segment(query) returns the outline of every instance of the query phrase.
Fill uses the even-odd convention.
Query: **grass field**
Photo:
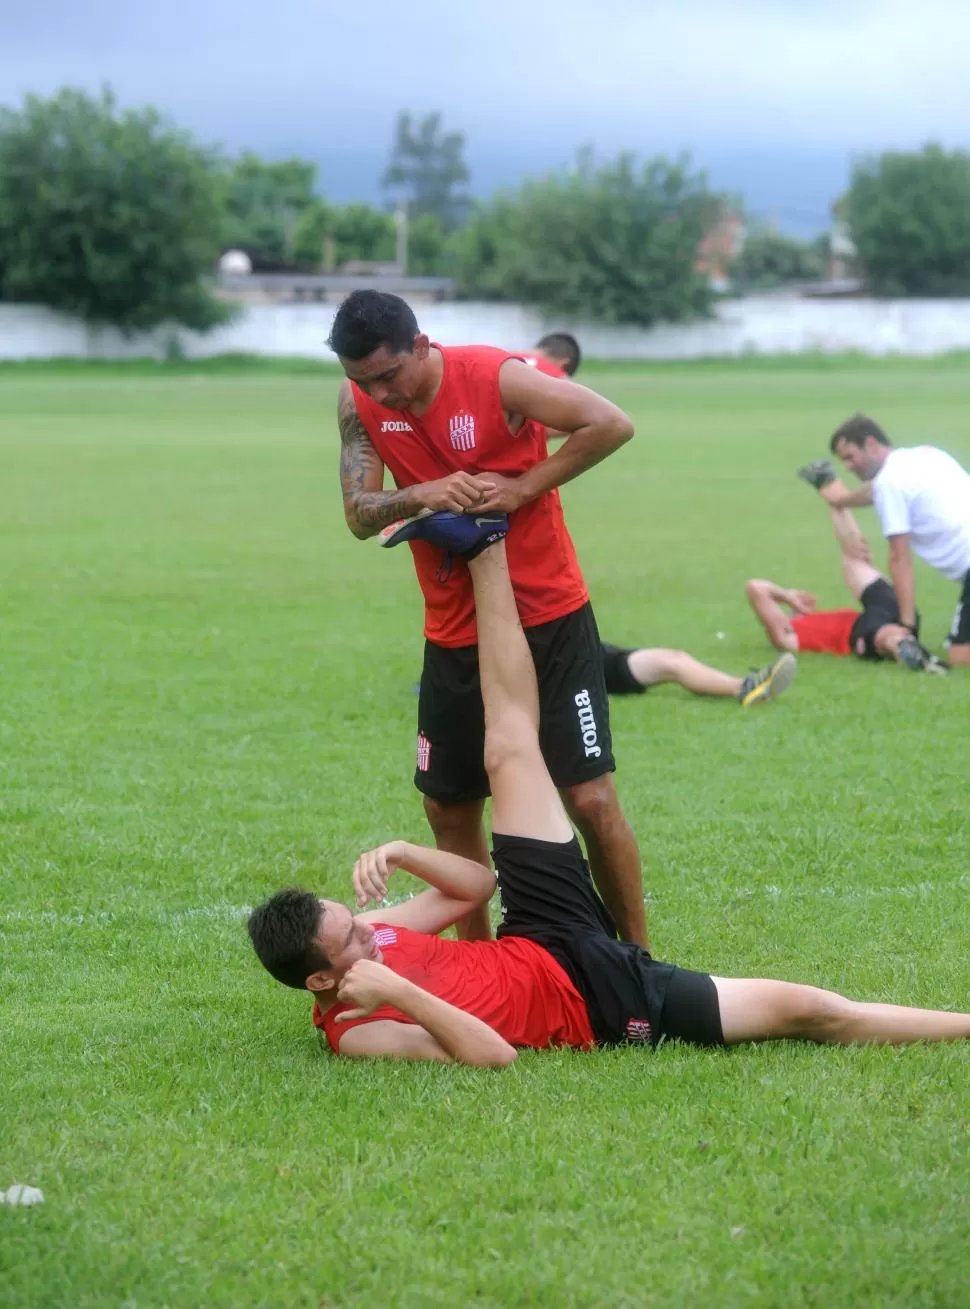
[[[287,882],[344,898],[355,853],[388,837],[426,838],[411,775],[421,613],[406,551],[386,554],[345,531],[337,492],[334,376],[9,369],[0,374],[2,697],[0,704],[0,1189],[17,1180],[44,1188],[42,1208],[0,1211],[0,1303],[7,1308],[286,1306],[966,1306],[970,1217],[970,1048],[824,1049],[788,1044],[705,1053],[667,1044],[657,1052],[525,1053],[507,1073],[332,1061],[314,1038],[306,998],[278,987],[257,966],[244,932],[245,908]],[[613,707],[619,790],[641,842],[656,954],[724,974],[788,976],[874,999],[969,1007],[967,790],[970,675],[939,679],[809,655],[784,701],[751,714],[667,688]],[[792,474],[851,409],[866,407],[903,443],[928,439],[970,458],[970,370],[948,364],[756,365],[587,370],[586,376],[635,415],[639,439],[566,492],[567,510],[605,637],[618,642],[682,646],[733,671],[763,662],[767,649],[743,603],[743,580],[754,573],[816,590],[824,605],[845,602],[821,504]],[[919,567],[925,635],[937,648],[952,615],[956,589]],[[861,518],[882,558],[872,511]]]

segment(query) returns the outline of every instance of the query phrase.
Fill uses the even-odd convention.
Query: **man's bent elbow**
[[[345,519],[347,526],[350,531],[357,539],[364,540],[369,538],[373,533],[368,527],[362,525],[355,512],[352,508],[348,507],[345,510]]]
[[[612,436],[614,448],[618,448],[631,440],[635,434],[635,428],[633,423],[626,414],[620,413],[614,419]]]

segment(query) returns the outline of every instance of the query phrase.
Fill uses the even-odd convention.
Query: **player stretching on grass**
[[[829,460],[820,460],[801,471],[832,507],[849,508],[874,504],[889,545],[889,570],[899,603],[900,621],[914,630],[917,619],[912,553],[916,553],[959,587],[959,597],[947,643],[952,666],[970,666],[970,475],[950,454],[931,446],[894,448],[879,424],[860,412],[843,422],[830,439],[830,449],[864,485],[852,493],[837,478]]]
[[[656,961],[640,946],[617,940],[614,924],[598,896],[539,744],[539,699],[534,664],[518,616],[502,541],[489,544],[504,528],[477,528],[470,516],[437,515],[420,521],[423,538],[466,553],[477,605],[481,686],[485,708],[485,759],[493,795],[493,843],[504,917],[497,941],[446,941],[436,935],[491,897],[496,881],[489,867],[451,854],[395,841],[361,856],[352,874],[357,904],[384,900],[392,872],[401,867],[429,883],[429,889],[400,905],[355,915],[343,905],[303,891],[282,891],[254,911],[248,923],[251,940],[262,963],[280,982],[314,995],[314,1018],[335,1053],[356,1056],[390,1056],[501,1067],[515,1060],[517,1047],[580,1046],[629,1042],[656,1044],[665,1035],[704,1045],[787,1037],[834,1043],[938,1041],[970,1037],[970,1015],[853,1002],[831,992],[786,982],[716,978]]]
[[[585,841],[599,889],[628,937],[647,944],[639,850],[616,795],[609,715],[596,623],[556,489],[611,454],[634,434],[631,422],[615,405],[585,388],[549,379],[514,355],[491,347],[441,348],[420,333],[412,309],[397,296],[365,290],[347,297],[335,316],[330,342],[347,376],[340,392],[341,482],[347,524],[357,537],[376,536],[396,520],[429,511],[511,514],[507,554],[516,597],[536,665],[543,711],[542,748],[550,770]],[[488,856],[482,817],[489,786],[482,760],[483,725],[472,587],[464,560],[424,539],[415,539],[411,550],[425,601],[425,656],[419,692],[416,782],[438,847],[485,864]],[[490,932],[487,914],[479,912],[461,927],[465,934],[485,937]],[[550,457],[546,444],[546,428],[569,433],[564,444]],[[392,473],[397,490],[383,490],[385,467]]]
[[[873,660],[896,660],[912,669],[945,674],[947,666],[918,642],[918,619],[912,628],[903,625],[895,590],[872,564],[868,543],[849,509],[830,508],[832,525],[840,550],[843,576],[849,592],[862,604],[862,610],[850,608],[817,611],[815,596],[805,591],[783,587],[767,579],[750,579],[745,587],[748,601],[776,649],[809,653],[827,653]],[[799,476],[816,486],[820,477],[835,478],[834,470],[827,460],[800,469]]]

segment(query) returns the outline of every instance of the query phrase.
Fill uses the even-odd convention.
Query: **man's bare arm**
[[[421,507],[413,495],[414,488],[390,492],[383,491],[384,467],[358,415],[349,383],[345,382],[341,388],[338,404],[338,422],[341,440],[340,477],[346,521],[352,533],[360,539],[371,537],[396,520],[416,514]]]
[[[838,482],[821,488],[819,494],[833,508],[848,509],[871,506],[873,502],[873,495],[871,483],[864,483],[854,491],[848,491]]]
[[[489,479],[461,472],[432,481],[393,491],[383,490],[384,466],[357,412],[350,383],[346,380],[341,387],[338,403],[338,422],[341,440],[340,477],[346,521],[353,534],[362,540],[376,535],[392,522],[415,515],[423,509],[463,512],[480,504],[483,496],[493,484]]]
[[[899,606],[901,624],[914,629],[916,620],[915,591],[915,582],[909,534],[900,534],[889,537],[889,570]]]
[[[486,866],[452,853],[415,845],[402,841],[394,841],[361,855],[354,868],[353,883],[358,906],[371,901],[383,902],[390,877],[398,867],[429,883],[429,889],[398,905],[361,914],[362,920],[406,928],[430,934],[438,934],[490,900],[496,885],[495,874]]]
[[[788,615],[780,606],[790,603],[787,591],[767,579],[750,579],[746,585],[746,596],[751,607],[761,623],[773,645],[778,649],[793,651],[798,650],[798,641]]]
[[[342,978],[338,990],[338,1000],[353,1007],[336,1018],[337,1023],[367,1016],[383,1005],[390,1005],[404,1013],[433,1038],[434,1043],[409,1041],[404,1049],[396,1032],[387,1030],[382,1020],[373,1025],[384,1030],[369,1039],[370,1048],[361,1048],[361,1041],[350,1041],[353,1030],[340,1040],[341,1049],[347,1053],[433,1059],[441,1059],[441,1050],[447,1059],[478,1067],[504,1067],[515,1061],[518,1052],[500,1034],[479,1018],[435,996],[381,964],[370,960],[358,960]],[[392,1028],[400,1025],[386,1024]]]
[[[480,508],[485,511],[494,509],[509,512],[580,475],[607,457],[633,437],[634,429],[628,416],[604,397],[568,380],[548,377],[518,360],[510,359],[502,365],[499,376],[502,402],[506,412],[542,423],[545,427],[566,434],[566,440],[557,451],[518,478],[498,479],[496,491],[486,497]]]

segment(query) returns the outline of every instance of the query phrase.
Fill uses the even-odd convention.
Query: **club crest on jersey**
[[[637,1043],[649,1043],[652,1039],[652,1029],[649,1021],[641,1018],[629,1018],[626,1024],[625,1031],[627,1041]]]
[[[430,769],[431,755],[431,742],[424,734],[419,732],[417,739],[417,769],[421,772],[426,772]]]
[[[450,440],[454,449],[461,451],[468,451],[474,448],[476,444],[474,416],[462,411],[450,419],[449,426]]]

